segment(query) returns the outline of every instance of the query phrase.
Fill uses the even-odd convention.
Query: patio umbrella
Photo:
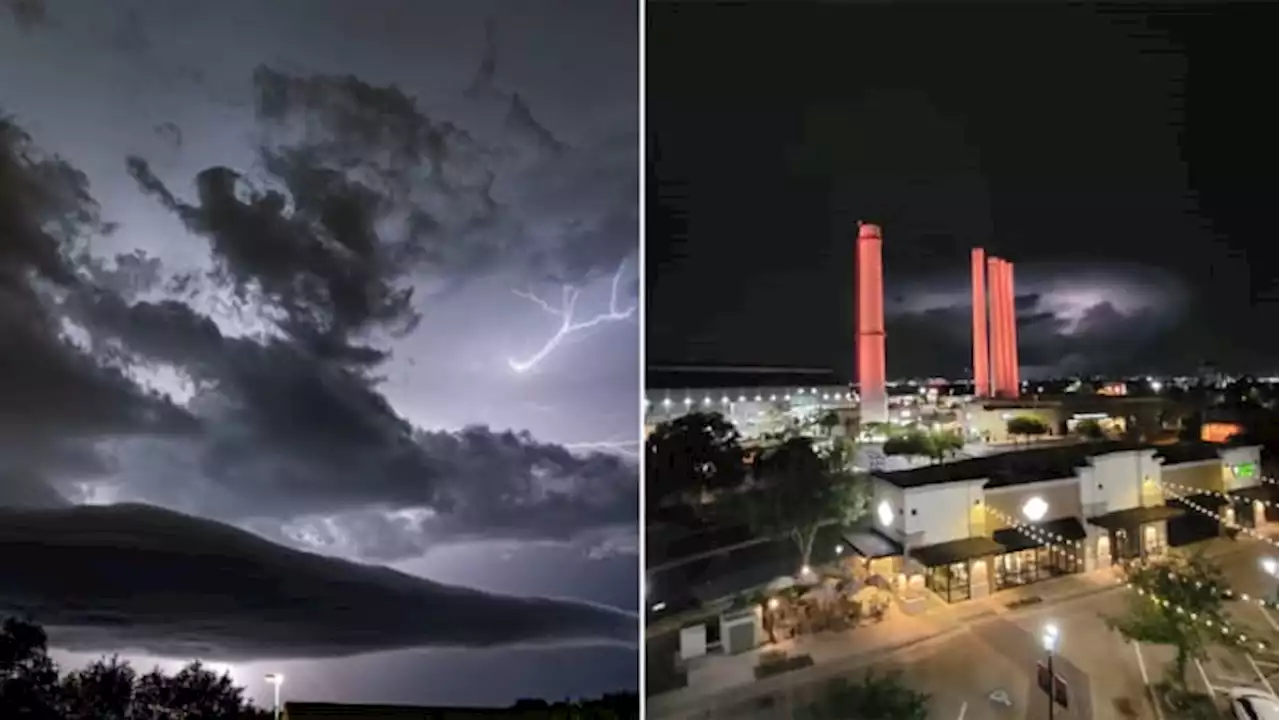
[[[774,593],[789,589],[796,585],[796,581],[794,577],[790,576],[780,576],[766,584],[766,592]]]

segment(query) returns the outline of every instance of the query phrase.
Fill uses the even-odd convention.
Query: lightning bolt
[[[636,313],[637,305],[622,311],[619,304],[619,288],[623,275],[625,264],[620,264],[612,279],[610,299],[608,312],[597,315],[589,319],[575,322],[574,317],[577,302],[580,296],[580,289],[567,285],[562,288],[561,304],[557,307],[530,292],[512,290],[514,294],[535,304],[549,314],[560,320],[560,326],[553,336],[534,354],[522,360],[508,359],[509,366],[517,373],[524,373],[531,369],[548,356],[571,335],[603,324],[628,320]]]

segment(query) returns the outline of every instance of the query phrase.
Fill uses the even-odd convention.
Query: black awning
[[[1276,502],[1278,493],[1280,493],[1280,488],[1274,485],[1268,484],[1262,484],[1251,486],[1238,488],[1228,491],[1228,494],[1237,500],[1249,502],[1256,501],[1263,501]]]
[[[1108,530],[1132,530],[1146,523],[1162,521],[1186,515],[1186,510],[1179,508],[1162,505],[1160,506],[1141,507],[1115,511],[1102,515],[1088,518],[1089,523]]]
[[[1085,529],[1077,517],[1067,517],[1035,524],[1030,526],[1041,531],[1050,537],[1049,544],[1078,541],[1086,537]],[[1041,546],[1047,544],[1025,531],[1009,527],[993,532],[993,539],[1004,547],[1006,552],[1013,552]]]
[[[887,557],[894,557],[903,555],[903,549],[902,545],[873,528],[856,529],[843,532],[844,541],[859,555],[869,560]]]
[[[974,537],[960,540],[913,548],[909,552],[911,556],[927,567],[936,567],[964,561],[1004,553],[1006,548],[989,537]]]

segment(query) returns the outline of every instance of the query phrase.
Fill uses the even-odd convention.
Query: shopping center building
[[[925,587],[946,601],[954,602],[1064,574],[1092,570],[1115,562],[1162,553],[1167,546],[1218,535],[1221,524],[1201,510],[1213,511],[1247,527],[1262,525],[1274,511],[1276,486],[1261,479],[1258,447],[1195,443],[1148,445],[1113,443],[1084,443],[1003,453],[962,461],[872,474],[871,525],[844,538],[873,572],[896,579],[902,589]]]

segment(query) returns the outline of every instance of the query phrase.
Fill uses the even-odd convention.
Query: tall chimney
[[[886,383],[885,337],[883,313],[882,236],[879,225],[859,222],[856,263],[857,281],[856,299],[857,307],[857,377],[861,398],[860,415],[863,422],[888,422]]]
[[[974,386],[974,395],[978,397],[989,397],[991,393],[990,351],[987,316],[986,267],[985,251],[981,248],[972,248],[971,254],[972,324],[972,363]]]
[[[1002,261],[999,257],[989,256],[986,264],[989,297],[988,310],[989,345],[991,380],[991,396],[1001,397],[1006,386],[1007,366],[1005,362],[1005,332],[1003,304],[1004,300],[1001,278]]]
[[[1007,353],[1009,386],[1008,391],[1010,397],[1019,397],[1021,393],[1020,373],[1017,342],[1016,295],[1014,283],[1014,264],[1004,261],[1004,283],[1007,295],[1007,321],[1006,334],[1008,346]]]

